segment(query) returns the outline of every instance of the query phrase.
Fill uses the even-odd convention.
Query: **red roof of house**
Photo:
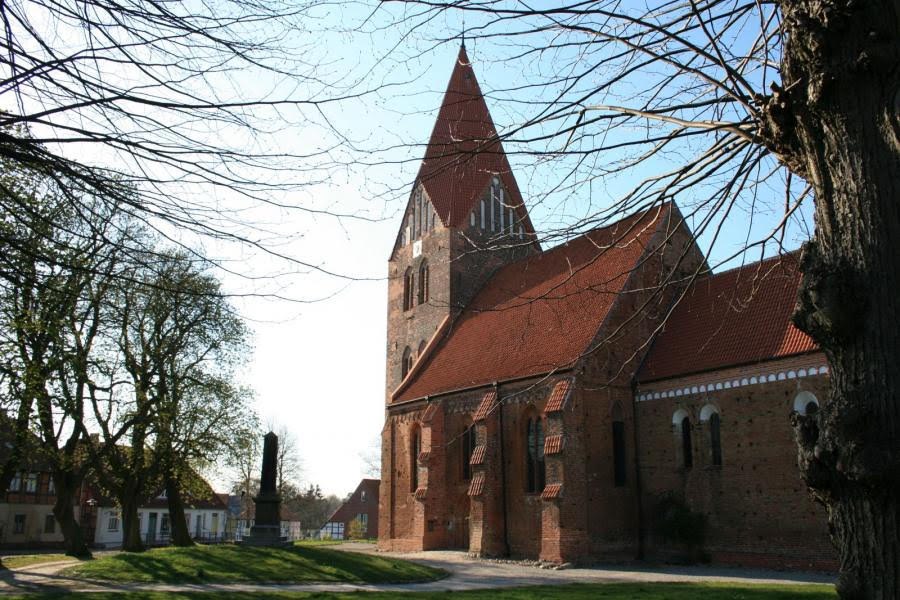
[[[499,175],[509,193],[506,203],[514,207],[527,233],[534,231],[523,202],[522,197],[499,139],[489,111],[465,49],[461,47],[417,178],[424,186],[437,214],[446,227],[459,227],[467,219],[481,193],[486,189],[493,174]]]
[[[502,267],[479,292],[449,329],[445,338],[425,360],[429,362],[400,386],[393,401],[404,401],[444,392],[545,373],[572,366],[589,347],[657,228],[670,212],[669,204],[590,232],[567,243]]]
[[[644,382],[805,353],[818,349],[815,343],[792,324],[791,317],[796,301],[800,276],[797,253],[792,253],[699,279],[691,286],[675,308],[654,343],[638,375],[638,380]]]

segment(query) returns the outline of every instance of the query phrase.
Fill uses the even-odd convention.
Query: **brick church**
[[[712,275],[676,205],[655,205],[543,251],[463,45],[456,62],[389,261],[386,419],[383,434],[378,546],[384,550],[463,549],[480,555],[537,558],[554,562],[693,556],[729,563],[828,569],[836,565],[823,510],[812,502],[798,473],[790,414],[815,411],[828,394],[828,368],[822,352],[789,322],[799,281],[796,253]]]

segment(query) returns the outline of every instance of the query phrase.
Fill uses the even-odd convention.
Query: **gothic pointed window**
[[[533,493],[541,492],[545,485],[544,433],[541,418],[531,418],[527,420],[526,437],[526,492]]]
[[[486,204],[484,199],[482,198],[480,202],[480,227],[483,231],[486,227]]]
[[[402,357],[401,370],[401,379],[405,379],[407,375],[411,369],[413,360],[411,348],[407,347],[404,350]]]
[[[416,360],[420,359],[423,355],[426,347],[426,343],[423,339],[419,344],[417,353]]]
[[[689,417],[685,416],[681,422],[681,438],[683,462],[684,469],[691,469],[693,465],[692,434],[691,427],[691,422]]]
[[[409,310],[413,307],[414,279],[413,273],[411,268],[407,268],[404,275],[403,290],[403,310],[405,311]]]
[[[462,469],[462,478],[468,481],[471,477],[471,469],[470,460],[475,448],[475,434],[474,425],[470,425],[464,429],[461,440],[461,453],[460,457]]]
[[[715,466],[722,466],[721,434],[720,429],[720,417],[718,413],[713,413],[709,419],[709,430],[710,444],[712,464]]]
[[[421,451],[421,430],[418,425],[414,425],[411,432],[410,447],[410,491],[415,492],[418,487],[418,457]]]
[[[427,303],[429,299],[429,267],[427,261],[423,261],[420,266],[419,270],[418,293],[418,297],[417,301],[419,305]]]
[[[621,420],[615,420],[612,424],[613,457],[614,477],[614,485],[617,487],[625,486],[627,480],[625,444],[625,423]]]

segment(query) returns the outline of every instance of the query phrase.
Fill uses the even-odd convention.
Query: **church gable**
[[[670,208],[664,207],[625,219],[607,227],[590,232],[563,245],[505,266],[496,272],[451,326],[449,335],[430,355],[426,364],[394,393],[393,401],[410,400],[450,390],[465,388],[568,368],[577,361],[593,339],[626,283],[632,270],[638,265],[659,226],[666,218]]]

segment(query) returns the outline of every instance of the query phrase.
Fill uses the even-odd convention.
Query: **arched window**
[[[414,425],[411,432],[410,443],[410,491],[415,492],[418,487],[418,457],[421,451],[421,431],[418,425]]]
[[[722,461],[721,439],[720,428],[720,415],[716,412],[711,415],[709,419],[709,433],[712,464],[715,466],[722,466]]]
[[[426,303],[429,299],[429,267],[426,261],[423,261],[420,266],[419,270],[418,295],[418,299],[417,301],[419,305]]]
[[[720,431],[721,423],[720,415],[716,406],[712,404],[707,404],[700,410],[700,421],[707,423],[708,431],[708,437],[710,452],[710,459],[713,466],[722,466],[721,433]]]
[[[819,408],[819,403],[815,395],[807,391],[803,391],[798,393],[794,400],[793,407],[794,410],[802,415],[813,415],[817,413]]]
[[[685,416],[681,422],[681,439],[682,445],[683,465],[685,469],[691,469],[693,465],[691,423],[689,417]]]
[[[620,403],[616,402],[613,406],[611,411],[614,477],[614,485],[618,487],[624,486],[627,480],[626,461],[626,447],[624,414]]]
[[[527,421],[526,438],[526,492],[533,493],[541,492],[545,485],[544,435],[542,421],[538,418],[532,418]]]
[[[413,306],[414,277],[411,268],[407,268],[404,275],[403,288],[403,311],[410,310]]]
[[[411,369],[413,359],[411,350],[408,346],[404,350],[402,357],[401,372],[401,379],[405,379],[405,378]]]
[[[474,425],[469,425],[463,432],[461,440],[461,454],[462,478],[468,481],[471,477],[471,469],[470,460],[475,448],[475,434]]]
[[[480,227],[483,231],[486,227],[486,204],[483,197],[480,202]]]
[[[417,360],[422,357],[426,347],[426,343],[423,339],[419,344],[417,354],[416,356]]]

